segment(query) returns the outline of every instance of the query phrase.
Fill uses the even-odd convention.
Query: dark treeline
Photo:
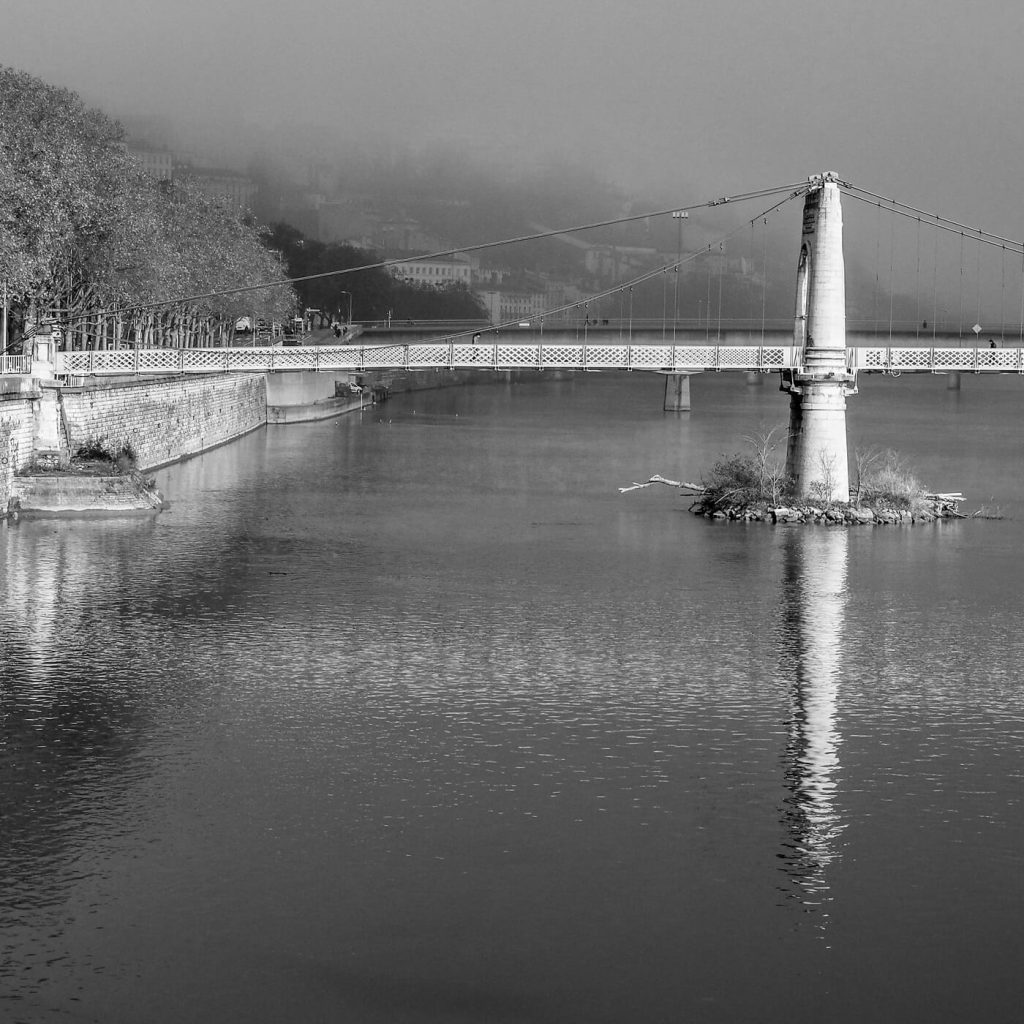
[[[442,288],[419,285],[399,280],[386,269],[375,265],[381,262],[376,253],[342,243],[324,243],[305,238],[296,228],[279,222],[265,236],[266,244],[281,255],[289,277],[295,279],[294,286],[303,308],[318,310],[322,326],[334,321],[347,321],[350,312],[354,321],[404,320],[481,319],[486,317],[485,309],[466,287],[454,285]]]

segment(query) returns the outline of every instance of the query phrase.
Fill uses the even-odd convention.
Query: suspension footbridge
[[[784,329],[768,324],[763,296],[760,325],[732,326],[721,318],[721,270],[718,277],[719,313],[711,318],[711,269],[704,317],[696,327],[667,316],[670,272],[677,292],[684,263],[715,251],[712,245],[593,295],[535,317],[431,337],[422,331],[369,329],[339,345],[146,348],[135,344],[96,349],[58,351],[59,332],[36,331],[30,356],[4,357],[0,372],[72,384],[98,378],[147,378],[189,374],[471,370],[647,371],[667,375],[680,391],[688,375],[709,370],[777,373],[790,398],[788,471],[800,494],[826,487],[837,501],[849,492],[845,401],[856,392],[860,373],[1024,374],[1024,245],[854,188],[828,172],[810,177],[801,187],[783,186],[742,197],[783,194],[783,198],[749,222],[751,229],[793,198],[803,198],[801,238],[797,264],[795,315]],[[896,319],[896,230],[889,230],[888,324],[876,308],[867,331],[848,321],[841,193],[872,205],[878,213],[876,254],[882,264],[881,214],[912,225],[915,309],[912,329]],[[661,274],[666,312],[660,328],[635,329],[632,318],[591,317],[603,301],[617,295],[622,307],[627,294]],[[959,242],[959,312],[950,328],[947,306],[939,302],[937,238],[946,231]],[[1019,332],[1006,326],[1007,264],[1015,260],[1021,267]],[[998,331],[981,329],[982,290],[991,291],[989,277],[997,281]],[[999,274],[982,274],[982,248],[1001,250]],[[921,272],[927,250],[924,230],[934,232],[932,280]],[[965,293],[965,270],[975,249],[974,296]],[[965,329],[965,308],[972,299],[978,321]],[[582,315],[582,327],[559,325],[559,317]],[[712,207],[730,202],[725,198],[701,205]],[[762,282],[768,270],[765,244]]]
[[[292,346],[201,349],[128,349],[55,353],[54,373],[73,377],[239,372],[342,371],[461,369],[492,370],[612,370],[684,373],[702,371],[804,371],[806,349],[792,344],[707,344],[703,345],[577,341],[551,330],[543,340],[486,342],[447,341],[443,339],[415,343],[326,346]],[[1024,347],[948,344],[860,345],[845,348],[844,368],[848,372],[934,373],[1024,373]],[[29,373],[29,357],[5,357],[5,372]]]

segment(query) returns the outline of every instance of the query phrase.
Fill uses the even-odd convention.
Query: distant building
[[[138,142],[128,142],[127,147],[128,153],[143,171],[158,181],[169,181],[173,179],[174,158],[171,150],[161,147],[154,147]]]
[[[389,267],[391,274],[398,279],[413,283],[440,286],[460,284],[470,287],[473,275],[473,263],[467,256],[455,254],[451,256],[408,259]]]
[[[546,291],[527,288],[503,287],[498,288],[478,289],[474,292],[486,308],[489,320],[493,323],[511,323],[538,317],[546,311]]]
[[[656,249],[644,247],[632,247],[608,245],[596,245],[589,248],[585,255],[585,266],[587,271],[600,281],[614,281],[651,267],[658,263],[660,257]]]
[[[372,204],[356,199],[329,200],[321,194],[313,193],[306,196],[306,206],[311,211],[309,237],[325,243],[357,243],[372,248],[376,233],[378,219]]]
[[[566,307],[570,307],[586,298],[588,292],[573,284],[556,280],[550,280],[546,283],[545,292],[545,305],[547,310],[558,310],[559,312],[550,314],[549,318],[553,320],[566,319],[576,316],[577,311]]]
[[[152,145],[140,140],[130,140],[127,144],[127,152],[141,169],[158,181],[190,181],[206,194],[238,214],[246,213],[253,207],[258,188],[257,183],[244,174],[230,170],[197,166],[195,154]]]
[[[437,251],[453,247],[445,240],[424,230],[417,220],[405,218],[380,219],[376,227],[378,242],[377,247],[385,251],[396,251],[406,253]]]
[[[246,213],[252,208],[258,187],[256,183],[246,175],[228,170],[215,169],[182,168],[176,175],[190,181],[217,202],[239,214]]]

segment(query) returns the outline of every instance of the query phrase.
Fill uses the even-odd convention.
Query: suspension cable
[[[890,221],[890,257],[889,280],[889,344],[892,345],[893,326],[894,314],[894,296],[895,292],[894,275],[895,235],[895,217]]]
[[[1021,269],[1021,291],[1020,308],[1019,335],[1021,343],[1024,346],[1024,252],[1022,252]]]
[[[552,316],[580,306],[583,301],[595,301],[628,289],[630,293],[630,331],[632,336],[632,293],[633,287],[650,281],[672,268],[695,260],[706,254],[710,255],[715,245],[724,248],[725,242],[745,228],[745,222],[726,233],[714,242],[709,242],[701,250],[691,253],[676,261],[656,267],[641,273],[627,281],[590,295],[584,300],[579,300],[547,309],[533,316],[542,318]],[[806,193],[807,187],[792,193],[759,214],[755,219],[766,218],[794,199]],[[707,306],[705,321],[707,339],[710,334],[711,269],[710,260],[708,264]],[[510,320],[490,326],[487,331],[495,331],[516,325],[519,320]],[[467,331],[448,336],[454,338],[474,332]]]
[[[761,345],[764,346],[765,340],[767,277],[767,242],[768,238],[767,223],[767,217],[763,221],[764,230],[763,234],[762,269],[762,290],[761,313]]]
[[[874,327],[877,331],[878,323],[880,288],[879,267],[880,269],[880,245],[881,219],[881,201],[876,204],[877,209],[876,224],[876,253],[874,266],[875,276],[875,287],[873,293],[872,319]]]
[[[721,256],[718,262],[717,275],[718,279],[717,324],[716,344],[721,344],[722,299],[723,279],[726,260],[725,251],[725,241],[719,243],[719,248]]]
[[[954,233],[967,232],[973,235],[977,234],[981,241],[988,245],[997,246],[1005,245],[1013,251],[1024,251],[1024,242],[1006,237],[929,212],[885,197],[850,184],[844,184],[847,190],[844,194],[855,200],[881,207],[882,201],[891,207],[890,211],[893,215],[913,219],[919,216],[923,217],[939,229]]]
[[[979,236],[977,253],[976,274],[976,314],[975,323],[980,325],[981,317],[981,258],[982,244]]]
[[[1001,278],[1000,307],[999,311],[1001,328],[1001,344],[1005,344],[1005,301],[1006,279],[1006,250],[1005,245],[1002,247],[1001,270]]]
[[[581,232],[669,215],[674,212],[687,212],[747,201],[783,193],[792,193],[788,198],[804,194],[814,186],[813,182],[803,182],[776,186],[700,202],[687,206],[675,206],[666,209],[555,229],[548,229],[498,240],[439,250],[426,254],[378,261],[353,267],[262,282],[255,284],[215,290],[144,303],[126,305],[76,314],[60,321],[63,325],[98,314],[105,316],[138,313],[148,310],[193,303],[223,296],[245,294],[261,290],[379,269],[385,269],[421,260],[429,260]]]
[[[921,218],[917,217],[916,244],[916,270],[915,293],[915,337],[919,339],[920,335],[920,329],[918,325],[920,321],[921,296],[920,291],[921,251]]]
[[[963,303],[964,281],[964,251],[965,237],[962,230],[960,233],[960,261],[959,270],[960,274],[959,295],[959,337],[962,341],[963,327]]]
[[[964,232],[961,230],[961,286],[959,286],[959,337],[964,338]]]
[[[712,268],[710,256],[711,252],[711,246],[709,243],[706,250],[709,257],[707,261],[705,312],[705,341],[709,343],[710,337],[710,314],[711,286]]]

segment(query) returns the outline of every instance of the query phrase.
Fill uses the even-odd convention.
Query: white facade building
[[[441,287],[453,284],[462,284],[470,288],[473,275],[473,263],[470,258],[459,254],[450,256],[404,260],[389,267],[391,274],[398,279],[413,283]]]
[[[127,151],[134,161],[141,167],[143,171],[159,181],[168,181],[172,180],[174,163],[172,151],[166,149],[141,145],[129,142],[127,146]]]

